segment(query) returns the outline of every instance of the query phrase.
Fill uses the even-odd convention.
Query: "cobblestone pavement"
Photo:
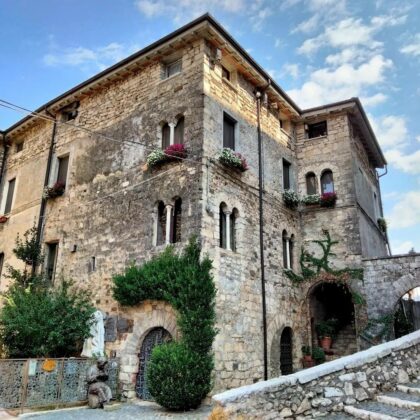
[[[135,419],[150,420],[155,419],[202,420],[207,419],[211,411],[211,406],[207,405],[202,405],[199,409],[188,412],[175,413],[166,411],[155,403],[145,402],[137,402],[133,403],[126,403],[103,410],[98,409],[94,410],[84,407],[80,408],[56,410],[48,412],[24,414],[22,417],[26,419],[51,420],[79,420],[83,419],[92,420],[128,420]]]

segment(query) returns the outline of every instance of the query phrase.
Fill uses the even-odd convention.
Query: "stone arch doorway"
[[[146,378],[147,368],[152,352],[153,348],[157,345],[172,341],[172,337],[170,333],[165,329],[161,327],[157,327],[150,330],[144,338],[140,351],[139,358],[139,370],[136,381],[136,393],[137,397],[146,400],[151,400],[153,399],[148,389]]]
[[[335,337],[332,344],[331,350],[331,354],[335,356],[342,356],[354,353],[358,350],[357,343],[357,338],[355,322],[355,311],[351,292],[346,285],[328,282],[322,282],[317,284],[309,291],[310,327],[312,338],[312,346],[315,347],[319,346],[318,338],[316,330],[317,324],[334,319],[337,325]]]
[[[394,313],[394,329],[395,339],[420,329],[420,286],[413,288],[403,295],[397,302]]]
[[[293,373],[293,338],[292,329],[289,327],[285,327],[281,335],[280,344],[280,370],[282,375],[287,375]]]

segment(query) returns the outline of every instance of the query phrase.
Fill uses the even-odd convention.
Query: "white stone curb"
[[[420,411],[420,403],[412,401],[400,399],[401,398],[387,396],[383,395],[378,395],[376,398],[378,402],[392,406],[400,408],[410,409],[413,410]]]
[[[351,406],[345,406],[344,408],[344,412],[353,416],[356,418],[367,420],[399,420],[395,417],[386,415],[379,413],[374,412],[361,409]]]

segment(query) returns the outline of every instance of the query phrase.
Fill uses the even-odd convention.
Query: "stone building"
[[[144,385],[144,367],[154,343],[178,336],[175,312],[168,303],[150,301],[133,308],[123,308],[112,298],[112,275],[122,272],[130,262],[141,263],[160,253],[171,242],[180,250],[194,233],[213,262],[217,290],[217,326],[219,330],[215,343],[215,390],[235,387],[301,369],[301,346],[316,342],[314,324],[336,314],[338,308],[347,308],[336,342],[335,355],[343,355],[363,345],[360,334],[371,306],[356,311],[349,290],[314,280],[296,286],[283,271],[290,268],[299,273],[300,247],[316,252],[311,241],[320,239],[325,228],[337,242],[333,261],[336,267],[374,267],[376,259],[388,255],[387,239],[377,222],[383,216],[378,171],[387,164],[358,98],[306,110],[300,109],[274,81],[212,17],[206,14],[56,98],[2,133],[0,215],[0,251],[1,265],[16,264],[12,251],[16,235],[37,224],[46,257],[44,270],[53,285],[67,277],[92,290],[96,306],[107,313],[106,349],[121,358],[121,379],[126,397],[148,397]],[[282,195],[284,190],[294,190],[302,196],[336,192],[337,201],[333,207],[300,204],[296,209],[286,206]],[[183,143],[188,153],[186,158],[168,162],[154,169],[146,168],[146,158],[153,149]],[[225,146],[245,156],[249,167],[245,173],[227,168],[217,158]],[[418,274],[419,258],[415,254],[407,265],[410,286],[420,285]],[[352,288],[365,297],[365,285],[359,281],[351,281]],[[2,271],[0,287],[3,291],[9,282]]]

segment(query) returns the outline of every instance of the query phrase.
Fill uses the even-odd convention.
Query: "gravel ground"
[[[82,419],[93,420],[126,420],[137,419],[148,420],[157,419],[202,420],[207,419],[211,411],[211,406],[207,405],[203,405],[198,409],[193,411],[177,413],[167,412],[155,403],[143,402],[121,404],[104,410],[99,409],[95,410],[84,407],[80,408],[56,410],[48,412],[26,414],[22,416],[26,419],[53,420],[78,420]]]

